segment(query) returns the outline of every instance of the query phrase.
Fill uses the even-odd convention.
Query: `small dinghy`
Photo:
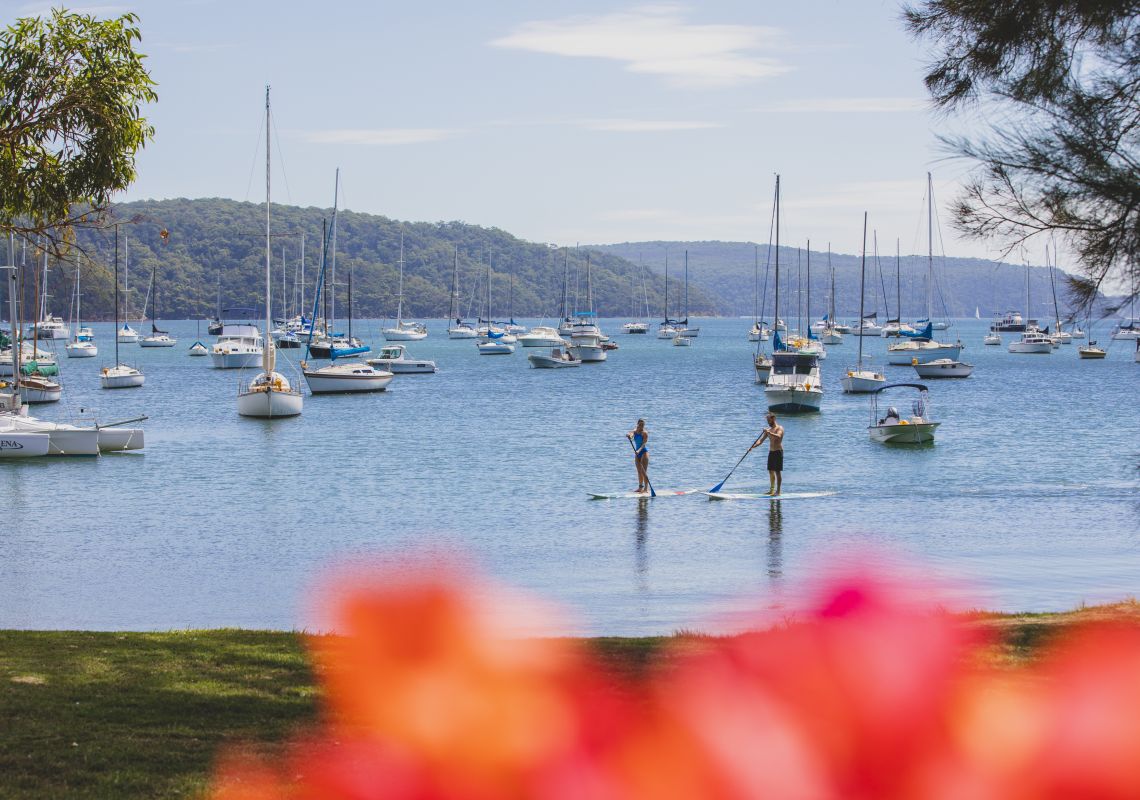
[[[579,367],[582,363],[581,359],[575,358],[569,348],[554,347],[547,353],[534,353],[528,354],[528,360],[534,368],[549,369],[555,369],[567,367]]]
[[[945,378],[968,378],[973,372],[973,365],[951,359],[937,359],[922,364],[916,360],[911,363],[919,377],[926,379]]]

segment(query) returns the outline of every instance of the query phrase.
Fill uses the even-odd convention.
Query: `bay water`
[[[399,563],[425,553],[464,560],[492,578],[550,601],[566,612],[544,632],[627,635],[746,628],[753,606],[778,612],[828,570],[857,568],[871,558],[925,577],[949,606],[1039,611],[1134,597],[1140,589],[1140,373],[1130,342],[1112,342],[1105,361],[1079,361],[1074,343],[1046,355],[1016,355],[982,344],[986,322],[960,319],[939,338],[962,338],[973,378],[927,382],[940,430],[932,447],[882,446],[868,439],[869,399],[840,392],[840,376],[854,361],[857,338],[830,348],[823,366],[825,396],[820,414],[780,417],[786,429],[785,492],[832,492],[805,499],[712,502],[703,496],[592,502],[587,493],[633,490],[637,482],[626,434],[642,416],[650,429],[651,477],[656,488],[709,488],[719,482],[764,427],[765,395],[754,379],[748,319],[701,319],[699,336],[688,349],[648,336],[620,335],[622,319],[601,321],[620,346],[605,363],[564,370],[531,370],[521,347],[511,356],[479,356],[472,341],[448,341],[444,321],[429,321],[430,338],[407,344],[412,356],[437,360],[438,374],[399,376],[383,394],[306,397],[302,417],[270,421],[238,417],[237,387],[254,373],[211,369],[210,359],[186,355],[199,330],[194,320],[163,323],[180,342],[169,350],[120,345],[124,361],[144,368],[144,388],[102,391],[97,372],[115,358],[111,324],[95,324],[99,357],[72,361],[59,349],[65,401],[32,409],[44,419],[148,417],[145,452],[0,463],[5,521],[0,527],[0,628],[141,630],[226,627],[296,629],[315,625],[308,593],[334,565]],[[763,491],[768,487],[763,452],[756,451],[734,473],[724,491]],[[867,338],[863,345],[876,364],[885,363],[886,341]],[[912,368],[885,366],[889,382],[916,381]],[[360,321],[355,327],[380,346],[380,321]]]

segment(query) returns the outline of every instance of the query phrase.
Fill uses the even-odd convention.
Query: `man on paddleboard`
[[[777,423],[775,415],[769,411],[766,416],[768,426],[754,443],[752,447],[758,447],[764,440],[768,438],[770,448],[767,463],[770,480],[770,489],[766,494],[770,496],[779,496],[782,488],[783,446],[784,428]]]
[[[647,473],[649,462],[649,456],[647,448],[648,432],[645,428],[645,419],[639,419],[634,430],[627,433],[627,438],[632,442],[635,458],[635,465],[639,481],[637,493],[649,493],[649,481]]]

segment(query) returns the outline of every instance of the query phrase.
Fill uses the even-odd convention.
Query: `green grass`
[[[0,631],[0,798],[116,798],[197,797],[205,791],[214,757],[224,743],[274,746],[317,718],[319,696],[300,636],[295,633],[217,630],[162,633],[123,633]],[[995,642],[981,657],[985,664],[1012,668],[1035,660],[1045,646],[1078,621],[1109,619],[1140,624],[1140,605],[1133,601],[1058,614],[1008,615],[977,613],[963,616],[967,622],[993,631]],[[670,668],[676,653],[698,652],[716,639],[686,632],[674,637],[605,637],[585,640],[604,668],[613,676],[633,680]]]

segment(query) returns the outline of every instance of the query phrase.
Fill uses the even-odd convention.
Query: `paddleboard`
[[[596,493],[590,492],[588,497],[593,500],[626,499],[648,499],[652,497],[649,493],[626,492],[606,493]],[[674,489],[656,490],[656,498],[683,496],[698,493],[698,489],[689,488],[691,489]]]
[[[816,498],[830,496],[838,493],[833,491],[824,491],[820,492],[807,492],[783,493],[777,496],[772,496],[761,493],[751,493],[701,492],[712,500],[784,500]]]

